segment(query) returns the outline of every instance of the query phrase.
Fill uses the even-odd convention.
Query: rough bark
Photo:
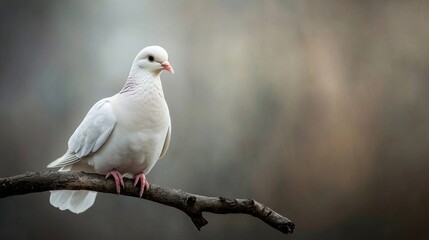
[[[188,215],[194,224],[199,230],[208,223],[201,213],[208,212],[220,214],[235,213],[249,214],[260,219],[274,228],[286,234],[293,232],[295,225],[287,218],[277,213],[271,209],[252,199],[233,199],[222,197],[210,197],[193,194],[171,188],[150,184],[150,189],[144,193],[143,199],[152,201],[179,209]],[[105,180],[104,176],[97,174],[57,172],[52,172],[31,172],[6,178],[0,178],[0,198],[16,195],[53,190],[89,190],[98,192],[111,193],[116,194],[115,185],[112,179]],[[132,180],[124,178],[125,188],[121,191],[121,195],[136,197],[139,196],[138,188],[134,188]]]

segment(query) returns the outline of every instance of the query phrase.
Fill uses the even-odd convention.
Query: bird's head
[[[162,47],[156,46],[148,46],[139,52],[134,61],[133,65],[143,71],[154,73],[158,75],[164,70],[166,70],[174,74],[174,70],[168,61],[168,55],[166,51]]]

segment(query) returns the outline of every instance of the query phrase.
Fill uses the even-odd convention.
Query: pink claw
[[[124,187],[124,183],[122,175],[117,171],[113,169],[114,170],[109,171],[106,175],[105,179],[108,179],[110,175],[111,176],[113,177],[115,182],[116,188],[117,193],[120,194],[121,187],[121,185],[123,189]]]
[[[148,181],[147,181],[144,173],[142,171],[142,173],[134,175],[133,177],[134,181],[134,187],[136,187],[140,180],[140,189],[139,194],[140,198],[142,197],[145,190],[147,191],[149,189],[149,185]]]

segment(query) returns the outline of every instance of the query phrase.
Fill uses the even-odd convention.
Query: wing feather
[[[167,133],[165,138],[163,147],[159,158],[161,159],[166,153],[168,149],[170,143],[171,135],[171,122],[170,125],[169,125]]]
[[[60,158],[54,161],[48,165],[49,168],[56,167],[63,167],[75,163],[99,150],[109,137],[115,126],[117,121],[111,105],[110,98],[105,98],[96,103],[90,110],[82,122],[75,131],[68,141],[68,151]]]

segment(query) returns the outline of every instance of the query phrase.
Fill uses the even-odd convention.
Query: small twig
[[[295,226],[290,220],[277,213],[271,209],[252,199],[232,199],[221,197],[210,197],[192,194],[176,189],[150,184],[150,189],[144,193],[143,198],[151,201],[177,208],[187,214],[195,225],[199,230],[209,222],[202,215],[203,212],[210,212],[219,214],[236,213],[248,214],[260,219],[274,228],[284,233],[292,233]],[[4,178],[0,178],[0,198],[16,195],[53,190],[89,190],[98,192],[111,193],[116,194],[115,185],[112,179],[105,180],[104,176],[97,174],[61,172],[29,172],[25,174]],[[120,194],[135,197],[139,197],[139,192],[138,188],[134,188],[132,180],[128,179],[124,179],[125,187]]]

